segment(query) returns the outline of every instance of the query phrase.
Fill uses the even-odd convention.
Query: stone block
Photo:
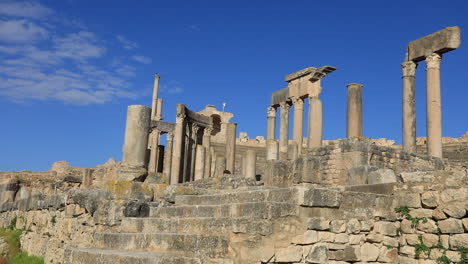
[[[460,28],[456,26],[452,27],[448,27],[446,28],[426,36],[410,42],[407,47],[407,61],[411,60],[416,62],[423,60],[428,56],[433,53],[442,53],[450,51],[458,48],[461,42],[460,37]]]
[[[417,217],[422,218],[426,217],[427,218],[431,218],[432,216],[432,210],[428,209],[425,209],[419,208],[410,211],[410,215],[413,217]]]
[[[319,244],[312,246],[307,255],[305,259],[306,263],[318,263],[320,264],[329,262],[328,261],[328,249],[325,245]]]
[[[349,235],[345,233],[338,233],[340,234],[336,234],[335,239],[335,243],[345,244],[349,242]]]
[[[371,231],[372,228],[374,224],[375,223],[371,220],[363,220],[365,221],[360,221],[361,227],[361,231],[367,232]]]
[[[441,233],[449,234],[464,233],[464,229],[461,220],[453,218],[448,218],[450,219],[439,221],[438,223]]]
[[[437,220],[442,220],[447,219],[447,215],[445,214],[441,208],[436,208],[436,209],[432,211],[432,217]]]
[[[360,244],[361,241],[365,241],[365,236],[363,235],[350,235],[349,238],[349,244],[354,245],[356,245]]]
[[[383,243],[384,246],[395,247],[395,248],[399,246],[399,243],[397,239],[392,237],[384,236]]]
[[[318,232],[319,241],[324,242],[333,242],[335,239],[336,234],[329,232]]]
[[[347,224],[346,227],[346,231],[347,233],[358,234],[360,232],[361,228],[360,222],[356,219],[350,219]]]
[[[319,230],[323,231],[324,230],[328,230],[330,227],[330,221],[323,217],[311,217],[313,218],[309,218],[307,225],[308,229],[313,230]]]
[[[398,258],[398,249],[395,248],[391,249],[384,246],[380,248],[380,250],[378,260],[380,262],[390,263],[395,262]]]
[[[361,246],[361,260],[364,261],[370,262],[371,261],[375,261],[378,259],[380,252],[378,247],[373,244],[369,243],[366,243]]]
[[[439,236],[434,234],[423,234],[422,237],[423,243],[428,246],[430,247],[435,246],[438,244],[439,240]]]
[[[397,178],[393,170],[388,168],[386,169],[379,169],[375,171],[371,171],[368,176],[367,181],[368,184],[375,184],[392,183],[397,182]]]
[[[288,246],[290,247],[276,249],[275,254],[275,262],[281,263],[285,263],[298,262],[302,260],[303,250],[304,249],[300,246]]]
[[[421,171],[417,171],[413,172],[401,172],[400,175],[403,180],[403,182],[407,183],[412,182],[432,182],[434,181],[434,177],[433,172]]]
[[[376,224],[374,226],[374,232],[385,235],[390,236],[396,236],[398,233],[398,227],[396,223],[390,222],[386,222],[380,221],[382,222],[376,222]]]
[[[355,262],[360,260],[361,258],[361,251],[359,246],[348,246],[343,250],[344,255],[342,260],[344,261],[351,262]]]
[[[464,218],[463,220],[462,218],[462,223],[464,227],[466,233],[467,231],[468,233],[468,218]]]
[[[420,208],[421,206],[421,202],[420,195],[417,193],[412,193],[407,192],[403,193],[400,193],[396,194],[396,205],[395,207],[403,206],[407,206],[411,208]]]
[[[423,207],[428,208],[434,208],[438,206],[440,198],[438,192],[434,191],[429,191],[421,194],[421,200]]]
[[[415,229],[411,221],[407,220],[408,219],[403,219],[400,227],[402,232],[405,233],[414,233],[415,231]]]
[[[346,231],[346,222],[343,220],[332,220],[330,226],[330,231],[336,233],[342,233]]]
[[[330,207],[335,208],[340,206],[342,196],[340,192],[336,190],[323,188],[314,188],[304,192],[304,199],[302,205],[312,207]]]
[[[384,237],[384,235],[375,233],[371,233],[367,235],[366,240],[366,241],[374,243],[379,243],[383,241]]]
[[[465,234],[459,234],[451,235],[449,239],[450,247],[454,249],[467,248],[468,248],[468,233],[463,233]]]
[[[293,244],[302,245],[307,245],[315,243],[319,241],[319,239],[317,231],[312,230],[308,230],[303,234],[299,235],[293,238],[292,241]]]
[[[417,225],[417,230],[419,230],[428,233],[438,233],[438,227],[436,223],[433,220],[429,219],[426,222],[422,221],[420,221],[418,227]]]
[[[374,171],[378,170],[380,168],[373,166],[356,166],[358,167],[353,167],[348,170],[347,174],[347,185],[363,185],[368,183],[369,174]]]
[[[463,204],[459,203],[450,203],[452,204],[448,204],[444,209],[443,207],[443,212],[447,214],[449,216],[455,218],[462,218],[465,216],[466,212],[465,207],[464,209]]]

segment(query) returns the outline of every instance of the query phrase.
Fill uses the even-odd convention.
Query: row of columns
[[[440,75],[440,64],[442,57],[437,53],[433,53],[426,57],[426,72],[427,76],[426,83],[427,92],[426,97],[426,117],[427,139],[427,149],[428,155],[436,157],[442,158],[442,127],[441,104]],[[416,152],[416,119],[415,96],[415,75],[417,63],[413,61],[406,61],[402,63],[403,95],[402,101],[403,103],[403,149],[410,152]]]

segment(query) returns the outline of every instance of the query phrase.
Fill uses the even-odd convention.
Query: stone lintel
[[[412,61],[416,62],[424,60],[425,58],[433,53],[441,54],[458,48],[461,43],[461,31],[459,27],[455,26],[453,27],[448,27],[446,28],[426,36],[410,42],[407,46],[407,61]]]
[[[288,86],[287,88],[282,89],[271,94],[271,106],[280,106],[278,105],[282,102],[285,102],[290,100],[289,90]]]
[[[322,78],[327,74],[336,70],[336,67],[326,65],[318,68],[313,67],[309,67],[288,75],[284,78],[286,82],[290,82],[293,80],[306,76],[310,75],[310,76],[309,80],[313,82],[318,80]]]
[[[195,112],[190,110],[183,104],[178,104],[176,113],[177,117],[181,117],[185,119],[186,121],[194,123],[202,127],[213,127],[213,125],[212,118]]]
[[[151,123],[151,128],[153,129],[157,129],[162,133],[166,133],[173,132],[175,128],[175,124],[170,122],[160,121],[156,120],[152,120]]]

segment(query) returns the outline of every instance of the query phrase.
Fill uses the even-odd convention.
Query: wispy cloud
[[[173,95],[180,94],[184,92],[184,90],[179,83],[180,82],[174,81],[172,80],[161,86],[161,92]]]
[[[138,44],[135,42],[128,39],[122,35],[119,35],[116,37],[119,42],[124,46],[122,47],[128,50],[132,50],[138,48]]]
[[[26,1],[2,1],[0,4],[0,15],[12,16],[17,17],[34,18],[38,19],[39,18],[43,18],[50,15],[55,12],[51,9],[46,7],[37,2],[33,1],[30,2]]]
[[[131,89],[131,79],[136,76],[137,68],[130,62],[150,63],[151,59],[142,55],[131,57],[111,57],[107,52],[106,41],[86,28],[80,22],[70,23],[56,18],[61,15],[35,1],[0,1],[0,95],[9,98],[13,101],[20,102],[31,100],[54,100],[70,104],[86,105],[91,104],[102,104],[120,98],[136,98],[140,93]],[[138,44],[119,35],[118,39],[122,44],[124,49],[136,49]],[[51,29],[61,27],[60,31]]]
[[[143,64],[150,64],[152,61],[153,60],[149,57],[144,56],[140,55],[135,55],[131,57],[133,58],[132,59]]]

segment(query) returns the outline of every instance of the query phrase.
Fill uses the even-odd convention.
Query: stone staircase
[[[217,263],[227,264],[236,263],[251,263],[242,259],[241,255],[250,255],[244,250],[254,249],[267,236],[271,235],[274,231],[274,225],[279,219],[297,216],[299,212],[298,200],[300,196],[300,190],[294,187],[288,188],[269,188],[256,186],[255,188],[239,191],[220,192],[216,190],[212,193],[203,195],[186,195],[176,196],[174,206],[152,207],[150,211],[150,216],[145,218],[123,218],[120,233],[95,233],[92,248],[68,248],[65,253],[65,263],[72,264],[115,264],[132,263],[143,264],[164,263],[168,264]]]

